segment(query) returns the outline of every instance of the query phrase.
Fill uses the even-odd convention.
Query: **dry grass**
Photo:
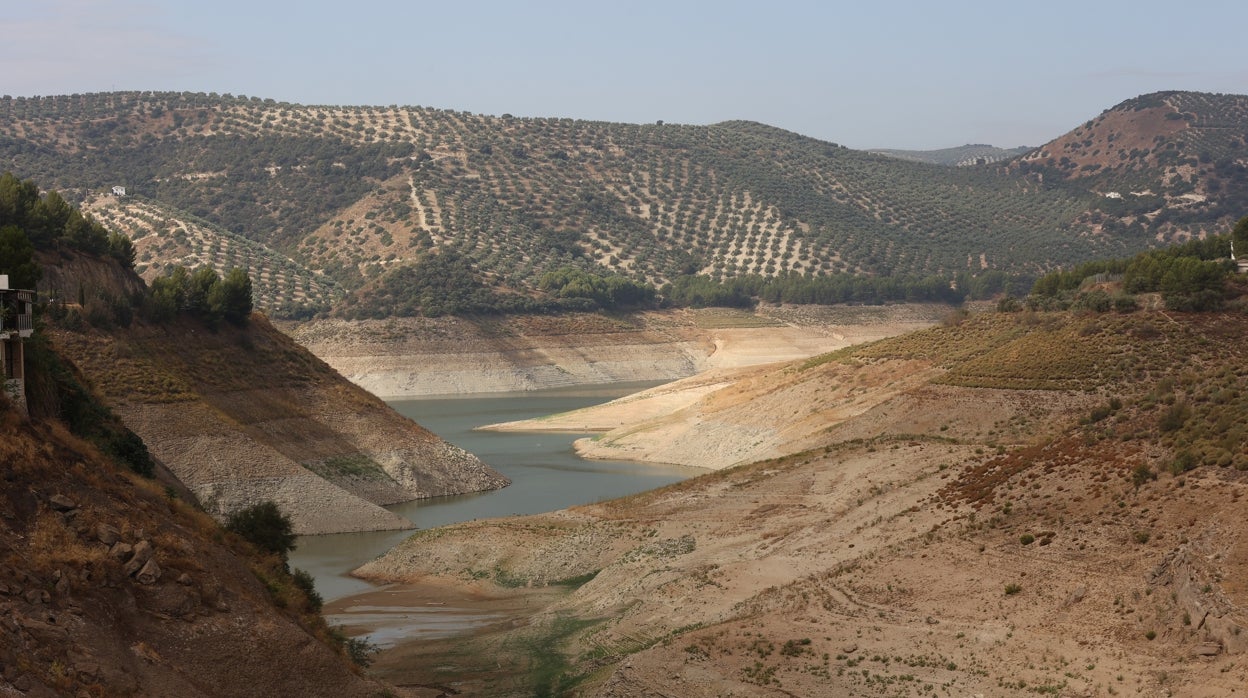
[[[104,560],[108,551],[101,545],[91,545],[83,542],[77,533],[68,527],[62,515],[52,511],[43,511],[38,514],[27,536],[25,552],[30,562],[43,571],[49,571],[59,565],[70,565],[76,567],[86,567]]]

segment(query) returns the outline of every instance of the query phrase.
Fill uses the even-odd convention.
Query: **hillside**
[[[214,327],[193,316],[153,323],[129,305],[144,293],[141,280],[115,262],[73,253],[41,254],[45,275],[38,285],[41,297],[59,299],[85,298],[87,304],[55,303],[49,308],[46,335],[54,349],[71,360],[93,390],[99,393],[125,424],[142,438],[155,458],[170,469],[210,513],[222,517],[246,505],[273,499],[289,514],[299,534],[406,528],[412,524],[379,506],[414,499],[498,488],[508,482],[485,464],[394,412],[377,398],[349,382],[256,314],[242,327],[227,322]]]
[[[444,599],[460,613],[517,597],[499,625],[470,637],[396,647],[379,658],[379,674],[399,682],[454,684],[466,695],[518,695],[530,690],[609,696],[672,693],[683,695],[1113,695],[1230,696],[1244,686],[1248,597],[1241,580],[1248,571],[1248,539],[1243,534],[1248,453],[1243,447],[1247,321],[1243,314],[1140,313],[994,313],[750,374],[666,412],[666,422],[687,424],[685,450],[715,454],[729,436],[749,427],[754,438],[783,444],[779,457],[725,470],[645,494],[538,516],[467,523],[419,534],[358,573],[374,578],[406,581],[415,598]],[[607,434],[647,428],[654,415]],[[378,602],[364,597],[334,609]]]
[[[1131,160],[1130,149],[1151,142],[1135,174],[1158,197],[1146,212],[1112,210],[1103,179],[1075,176],[1089,171],[1065,151],[1089,140],[1082,129],[1006,166],[947,168],[857,151],[754,123],[728,122],[708,126],[646,125],[489,116],[416,107],[334,107],[293,105],[255,98],[179,93],[113,93],[0,100],[0,166],[74,193],[97,217],[135,237],[140,264],[149,278],[173,263],[247,266],[268,309],[296,317],[331,308],[357,318],[398,312],[376,292],[432,250],[455,251],[470,260],[481,284],[517,297],[532,297],[541,274],[568,265],[613,272],[658,284],[691,272],[719,280],[747,274],[859,274],[942,277],[990,269],[1031,275],[1058,265],[1127,252],[1225,224],[1242,213],[1239,163],[1246,127],[1238,110],[1242,97],[1180,93],[1142,97],[1168,129],[1155,144],[1154,125],[1127,120],[1083,147],[1090,158]],[[1128,103],[1097,117],[1107,124],[1133,107]],[[1206,196],[1207,203],[1194,207],[1188,193]],[[109,195],[112,186],[126,186],[125,197]],[[1179,174],[1192,192],[1175,189]]]
[[[1100,196],[1090,212],[1078,217],[1074,224],[1116,237],[1152,237],[1161,232],[1188,230],[1211,231],[1210,221],[1240,216],[1248,207],[1248,138],[1243,125],[1248,115],[1248,97],[1184,92],[1163,92],[1127,100],[1012,164],[1017,170],[1078,183]]]
[[[967,144],[959,147],[930,150],[872,149],[868,151],[900,159],[948,166],[963,167],[977,165],[985,165],[1011,159],[1029,152],[1033,149],[1027,146],[1007,149],[984,144]]]
[[[351,321],[332,319],[280,324],[293,338],[354,383],[381,397],[396,397],[537,390],[587,384],[678,380],[712,368],[770,363],[802,357],[935,324],[951,308],[937,304],[898,304],[885,306],[791,307],[766,306],[753,310],[715,308],[649,311],[629,314],[567,313],[556,315],[517,315],[486,319],[446,317]]]
[[[388,690],[384,685],[359,675],[333,643],[323,621],[307,611],[307,600],[292,584],[280,561],[247,554],[245,544],[179,498],[176,490],[119,470],[94,447],[73,436],[58,421],[26,421],[0,393],[0,600],[0,696],[211,696],[300,695],[377,696]]]

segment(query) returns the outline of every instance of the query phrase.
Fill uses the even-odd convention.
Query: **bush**
[[[1184,401],[1177,401],[1168,407],[1159,419],[1158,424],[1159,429],[1163,432],[1170,432],[1179,430],[1187,421],[1190,416],[1190,409]]]
[[[276,503],[269,500],[235,512],[229,516],[225,527],[247,540],[262,550],[276,554],[285,559],[287,554],[295,548],[295,536],[293,532],[291,520],[281,512]]]
[[[309,612],[319,613],[323,606],[323,598],[315,588],[315,581],[312,575],[305,570],[296,568],[292,574],[293,581],[296,587],[302,591],[307,599]]]

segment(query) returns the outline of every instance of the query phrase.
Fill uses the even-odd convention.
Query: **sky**
[[[490,2],[467,0],[303,0],[9,0],[0,7],[0,95],[25,96],[130,90],[188,91],[253,96],[303,104],[423,106],[495,115],[562,117],[623,122],[708,124],[735,119],[753,120],[855,148],[939,148],[982,142],[1005,147],[1041,145],[1130,97],[1164,89],[1248,94],[1248,60],[1243,53],[1243,28],[1248,25],[1248,3],[1242,0],[1026,2],[785,1]]]

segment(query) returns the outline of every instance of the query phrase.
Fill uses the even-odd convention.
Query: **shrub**
[[[1010,596],[1019,594],[1023,590],[1020,584],[1014,583],[1010,583],[1005,586],[1004,592],[1006,596]]]
[[[307,599],[308,610],[315,613],[319,613],[323,606],[323,597],[315,590],[315,581],[312,575],[305,570],[297,568],[293,570],[292,576],[295,586],[303,592]]]
[[[1132,473],[1132,481],[1136,489],[1149,481],[1157,479],[1157,475],[1147,463],[1140,463],[1133,468]]]
[[[1159,429],[1163,432],[1170,432],[1179,430],[1186,422],[1190,416],[1190,409],[1184,401],[1177,401],[1168,407],[1159,419],[1158,424]]]
[[[1035,541],[1034,535],[1030,534],[1024,534],[1020,536],[1020,544],[1025,545],[1029,545]]]
[[[289,552],[295,549],[295,539],[290,518],[282,513],[275,502],[266,501],[235,512],[228,517],[226,528],[247,540],[260,549],[279,555],[284,559]]]

